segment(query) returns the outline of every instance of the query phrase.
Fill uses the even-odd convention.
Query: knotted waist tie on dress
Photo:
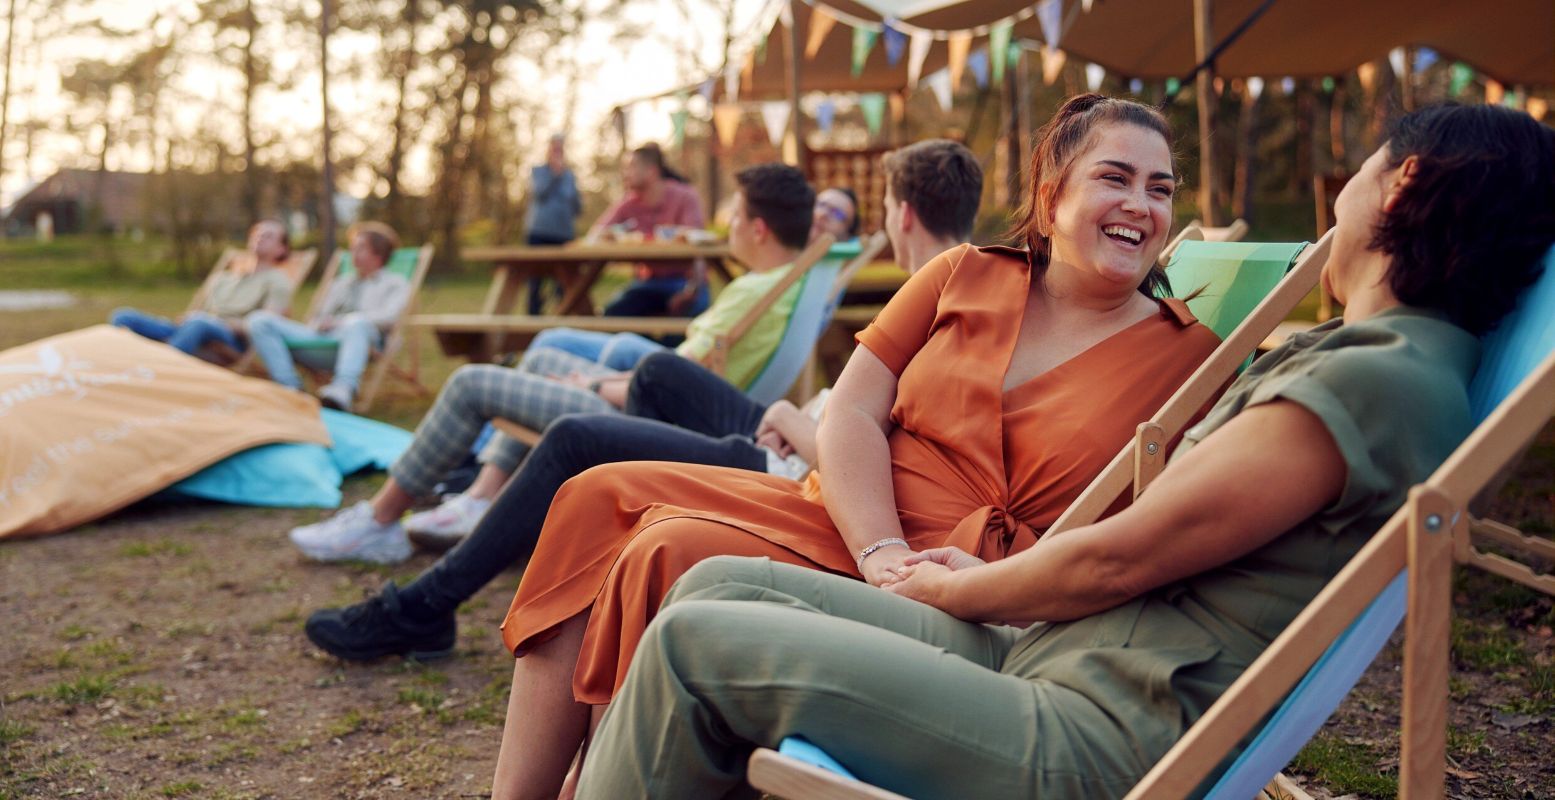
[[[1002,507],[990,503],[979,508],[961,519],[953,529],[944,544],[957,547],[967,552],[989,561],[1003,558],[1014,552],[1025,550],[1035,544],[1039,536],[1037,531]]]

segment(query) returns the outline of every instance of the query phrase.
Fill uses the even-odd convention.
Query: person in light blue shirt
[[[565,163],[564,136],[555,133],[550,139],[545,163],[531,168],[531,197],[526,224],[527,228],[527,245],[556,245],[565,244],[575,239],[576,221],[581,212],[581,200],[574,174]],[[542,291],[544,279],[536,277],[529,280],[528,311],[532,316],[540,313],[543,300]]]

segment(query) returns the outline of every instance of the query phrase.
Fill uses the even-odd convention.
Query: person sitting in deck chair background
[[[382,269],[400,243],[397,233],[385,223],[363,222],[354,226],[350,237],[353,274],[334,281],[315,318],[304,324],[268,310],[254,311],[245,319],[253,345],[273,381],[297,390],[303,387],[286,340],[290,339],[329,339],[338,343],[332,380],[317,392],[325,406],[349,411],[372,350],[382,344],[385,329],[397,320],[409,299],[410,286],[404,277]]]
[[[284,316],[291,302],[293,287],[281,267],[292,254],[287,229],[280,221],[267,219],[253,224],[248,233],[247,254],[252,263],[229,267],[226,273],[216,277],[200,309],[186,314],[175,321],[127,307],[116,309],[110,317],[110,323],[156,341],[162,341],[187,354],[196,355],[207,343],[218,342],[241,351],[245,317],[258,309]]]

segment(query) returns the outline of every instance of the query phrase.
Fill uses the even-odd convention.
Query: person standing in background
[[[581,214],[581,201],[575,177],[565,161],[565,140],[563,134],[553,134],[550,138],[545,163],[531,168],[531,197],[526,225],[528,245],[561,245],[571,242],[575,237],[576,218]],[[543,301],[542,288],[546,279],[534,277],[528,281],[528,314],[535,315],[540,313]]]

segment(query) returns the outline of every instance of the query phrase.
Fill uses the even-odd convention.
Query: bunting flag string
[[[1439,60],[1438,54],[1433,50],[1429,48],[1421,47],[1416,50],[1413,67],[1416,73],[1423,72]]]
[[[992,78],[994,83],[1002,85],[1005,68],[1008,61],[1009,47],[1014,23],[1008,21],[1004,21],[994,25],[990,30],[988,50],[992,69]]]
[[[1288,96],[1294,93],[1296,86],[1295,79],[1287,76],[1281,79],[1280,84],[1281,90],[1284,95]]]
[[[864,28],[853,28],[852,36],[851,73],[853,77],[858,77],[862,72],[869,54],[879,36],[877,32]]]
[[[698,93],[705,102],[711,103],[713,99],[716,88],[716,81],[712,78],[708,78],[698,87]]]
[[[910,38],[908,59],[908,89],[916,89],[920,80],[923,66],[933,42],[932,38],[925,33],[914,33]]]
[[[907,35],[895,26],[896,21],[892,18],[886,18],[882,23],[882,33],[888,64],[894,67],[900,62],[907,44]]]
[[[949,81],[952,89],[959,88],[968,57],[973,36],[968,32],[957,32],[947,40],[949,61],[948,65],[949,73]]]
[[[881,93],[867,93],[859,96],[859,107],[863,115],[866,126],[871,136],[877,136],[880,131],[886,106],[886,96]]]
[[[1265,88],[1265,79],[1255,76],[1248,79],[1246,83],[1249,94],[1254,102],[1258,101]]]
[[[761,113],[771,144],[775,147],[781,146],[787,129],[790,115],[790,107],[788,101],[772,101],[761,104]]]
[[[1485,103],[1488,105],[1501,105],[1506,97],[1505,87],[1500,82],[1493,80],[1486,80]]]
[[[1460,96],[1475,77],[1472,68],[1462,62],[1456,62],[1451,65],[1450,76],[1450,92],[1452,96]]]
[[[971,71],[978,89],[985,89],[989,86],[990,75],[989,52],[985,49],[980,49],[968,55],[967,66]]]
[[[804,52],[806,59],[814,58],[823,43],[825,38],[837,21],[826,8],[819,6],[812,6],[811,11],[810,24],[806,46]]]
[[[733,147],[742,113],[741,107],[733,102],[720,104],[713,109],[713,122],[720,142],[726,150]]]
[[[1364,91],[1369,95],[1374,91],[1376,85],[1377,75],[1377,68],[1375,62],[1367,62],[1360,65],[1357,69],[1357,74]]]
[[[1548,111],[1548,101],[1543,98],[1531,97],[1526,100],[1526,110],[1534,119],[1542,121]]]

